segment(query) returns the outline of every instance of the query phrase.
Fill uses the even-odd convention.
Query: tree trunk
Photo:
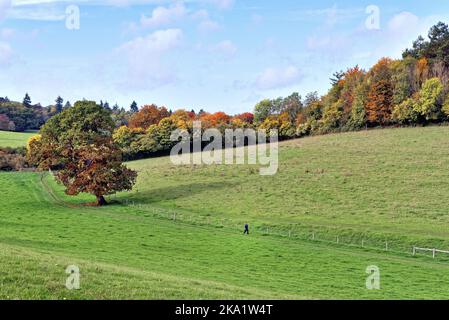
[[[98,206],[102,206],[107,204],[107,203],[104,197],[102,196],[96,196],[97,199],[96,204]]]

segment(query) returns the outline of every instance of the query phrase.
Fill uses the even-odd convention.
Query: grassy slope
[[[228,229],[196,226],[130,213],[120,212],[120,206],[100,208],[73,208],[57,204],[44,190],[38,174],[22,173],[1,173],[1,186],[8,186],[0,211],[0,298],[239,298],[449,298],[449,288],[440,284],[449,281],[449,265],[431,261],[424,257],[415,258],[314,243],[267,236],[252,235],[247,237]],[[64,290],[65,267],[69,264],[77,264],[81,270],[81,291]],[[374,264],[381,268],[382,291],[374,292],[365,289],[365,267]]]
[[[446,262],[395,254],[257,234],[245,237],[232,228],[217,228],[210,225],[196,225],[152,217],[151,207],[175,208],[179,212],[195,216],[205,215],[225,217],[231,221],[250,220],[260,223],[280,224],[301,222],[304,226],[331,225],[341,231],[353,226],[375,232],[405,234],[417,241],[424,236],[434,241],[446,236],[447,219],[444,215],[447,157],[444,138],[449,128],[426,128],[420,129],[385,130],[313,138],[285,143],[281,150],[281,167],[278,177],[260,177],[246,166],[180,168],[172,167],[164,158],[135,162],[130,165],[141,170],[138,187],[132,194],[119,194],[117,200],[133,199],[146,205],[138,208],[119,203],[102,209],[76,206],[90,197],[67,198],[48,177],[42,180],[37,173],[0,173],[2,197],[0,211],[0,298],[317,298],[449,298],[449,287],[440,284],[449,281],[449,266]],[[82,281],[80,291],[68,291],[64,288],[65,268],[67,264],[77,264],[81,267]],[[365,267],[373,264],[380,267],[382,291],[374,292],[365,289]]]
[[[12,147],[10,148],[24,147],[26,144],[28,139],[32,136],[36,134],[36,133],[29,132],[25,132],[21,133],[18,132],[0,131],[0,147]]]
[[[132,194],[123,194],[117,198],[132,199],[139,204],[176,210],[192,215],[220,220],[227,219],[240,223],[248,221],[251,225],[272,225],[286,230],[292,228],[318,231],[332,239],[337,234],[358,244],[363,238],[379,245],[388,238],[393,249],[409,250],[413,244],[449,247],[449,216],[448,211],[449,195],[448,191],[449,179],[449,127],[391,129],[313,137],[283,143],[280,150],[280,166],[278,175],[260,177],[256,166],[174,166],[165,158],[132,162],[130,166],[140,172],[137,186]]]

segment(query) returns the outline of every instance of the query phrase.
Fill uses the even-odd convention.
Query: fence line
[[[435,259],[436,255],[436,253],[442,253],[449,254],[449,251],[445,250],[442,250],[434,248],[425,248],[415,247],[414,245],[413,250],[413,256],[415,256],[417,251],[431,251],[433,259]]]
[[[444,253],[449,254],[449,251],[434,249],[422,248],[410,245],[410,247],[405,243],[400,243],[395,246],[394,241],[388,240],[383,241],[372,239],[361,239],[355,242],[350,236],[338,235],[324,232],[320,233],[309,229],[303,231],[293,228],[286,230],[278,230],[273,226],[265,226],[254,226],[250,228],[250,232],[264,236],[269,235],[282,237],[290,239],[296,239],[337,245],[341,246],[354,247],[372,250],[403,254],[411,254],[415,256],[417,251],[429,251],[433,253],[433,258],[435,258],[437,253]],[[146,214],[151,214],[156,217],[179,223],[185,223],[195,225],[213,226],[220,228],[227,228],[235,230],[240,230],[243,234],[243,223],[238,223],[229,219],[218,217],[193,215],[170,209],[159,208],[139,203],[137,204],[133,201],[127,199],[123,202],[129,206],[142,210]],[[349,242],[345,242],[345,239],[349,240]]]

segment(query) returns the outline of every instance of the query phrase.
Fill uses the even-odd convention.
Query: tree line
[[[278,130],[280,139],[290,139],[310,135],[359,130],[370,127],[402,125],[423,125],[449,121],[449,29],[447,24],[440,22],[430,29],[427,40],[420,36],[413,44],[412,48],[404,50],[402,59],[395,60],[388,58],[381,58],[370,70],[364,70],[358,66],[349,68],[345,71],[336,72],[331,79],[331,87],[325,95],[319,96],[317,92],[310,92],[303,98],[297,93],[275,99],[265,99],[256,104],[254,112],[231,116],[221,112],[210,114],[203,111],[198,112],[179,110],[172,112],[163,107],[152,105],[143,106],[140,110],[131,115],[127,124],[116,129],[113,136],[129,159],[169,150],[173,144],[170,140],[170,133],[175,129],[185,129],[192,133],[192,121],[200,120],[204,129],[214,127],[223,131],[227,128],[250,128],[266,130],[268,135],[272,129]]]
[[[192,134],[193,121],[201,120],[203,129],[216,128],[222,131],[228,128],[249,128],[265,130],[268,136],[271,130],[277,129],[280,140],[295,138],[309,135],[358,130],[371,127],[399,125],[423,125],[449,121],[449,29],[447,24],[440,22],[430,29],[427,40],[420,36],[413,44],[411,48],[405,50],[402,59],[381,58],[370,70],[364,70],[358,66],[349,68],[345,71],[336,72],[331,79],[331,86],[328,92],[320,97],[316,91],[306,94],[304,98],[296,92],[287,97],[282,97],[275,99],[264,99],[255,105],[253,113],[245,113],[231,116],[223,112],[209,113],[204,111],[170,110],[163,106],[145,105],[140,108],[134,100],[127,111],[117,105],[111,106],[106,102],[100,102],[99,106],[109,113],[114,123],[113,140],[122,150],[126,159],[135,159],[166,152],[173,146],[170,136],[174,129],[186,129]],[[15,123],[16,129],[36,128],[53,116],[72,106],[63,104],[62,98],[58,97],[55,105],[43,109],[32,105],[28,95],[21,104],[0,100],[0,123],[3,114]]]

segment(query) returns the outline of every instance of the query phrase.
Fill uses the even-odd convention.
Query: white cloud
[[[218,53],[229,59],[235,56],[238,50],[237,48],[233,42],[229,40],[224,40],[214,46],[213,46],[211,51],[214,52]]]
[[[381,54],[390,56],[394,58],[400,58],[402,53],[405,48],[411,47],[413,41],[416,40],[419,35],[423,35],[425,38],[430,28],[439,21],[444,21],[448,17],[436,16],[419,17],[409,12],[400,12],[392,17],[388,22],[386,28],[380,31],[381,40],[379,44],[376,48],[376,56]]]
[[[418,26],[419,22],[419,18],[415,15],[409,12],[401,12],[393,17],[388,23],[388,29],[390,32],[399,33],[403,33],[409,31],[410,29],[414,29]]]
[[[159,30],[145,37],[139,37],[133,40],[126,43],[119,48],[119,51],[128,51],[134,54],[149,54],[162,53],[176,47],[180,44],[183,35],[182,30],[178,29],[168,29],[166,30]]]
[[[152,15],[150,17],[142,16],[140,21],[142,26],[152,28],[163,26],[175,22],[180,19],[186,16],[187,10],[182,3],[177,3],[169,7],[163,7],[161,6],[156,8],[152,11]]]
[[[164,56],[168,55],[173,50],[177,48],[181,45],[183,36],[182,30],[178,29],[168,29],[154,32],[145,37],[139,37],[120,46],[116,51],[119,55],[119,59],[124,56],[127,61],[127,65],[128,77],[125,82],[126,86],[130,86],[139,89],[158,87],[173,82],[176,78],[171,66],[164,65]]]
[[[263,73],[258,76],[255,84],[258,89],[264,90],[280,88],[287,87],[296,83],[300,80],[301,76],[299,71],[297,67],[293,66],[288,66],[284,68],[267,68]]]

